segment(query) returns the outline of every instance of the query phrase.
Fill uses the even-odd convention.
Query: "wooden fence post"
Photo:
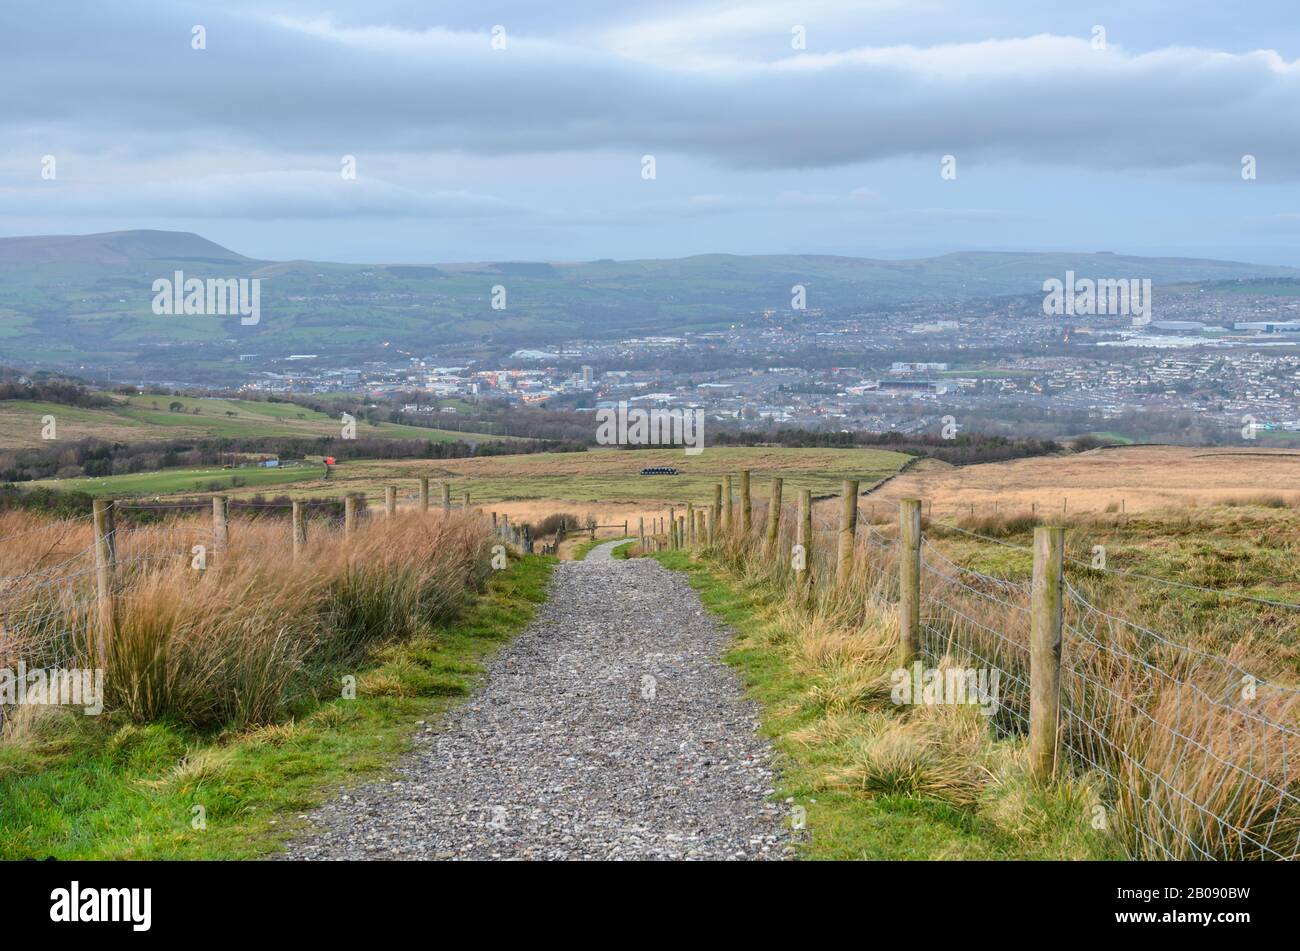
[[[778,538],[781,514],[783,483],[783,479],[779,477],[774,477],[771,484],[767,516],[764,549],[764,557],[770,557]]]
[[[711,512],[709,541],[712,545],[717,542],[719,534],[722,508],[722,484],[715,484],[714,489],[714,499]]]
[[[640,516],[638,524],[638,529],[639,547],[644,551],[646,544],[644,516]]]
[[[224,560],[225,555],[228,544],[228,513],[227,498],[223,496],[214,496],[212,500],[213,550],[210,555],[220,553],[220,557]]]
[[[804,565],[800,579],[801,583],[807,590],[811,590],[813,543],[812,520],[812,506],[811,489],[801,489],[799,499],[799,518],[796,543],[801,546],[803,551]]]
[[[899,600],[900,622],[900,639],[898,655],[898,667],[909,668],[920,651],[920,588],[921,566],[921,501],[913,499],[900,500],[899,514],[901,543],[899,572],[900,594]]]
[[[305,522],[301,502],[295,499],[292,503],[292,526],[293,560],[298,561],[301,555],[306,539]]]
[[[696,532],[697,544],[703,546],[707,537],[706,530],[706,511],[702,508],[696,511],[696,517],[697,521]]]
[[[98,629],[96,641],[96,650],[99,667],[103,670],[107,670],[109,645],[115,634],[116,619],[113,588],[116,565],[116,545],[113,509],[116,503],[112,500],[95,499],[92,503],[95,533],[95,553],[98,608]]]
[[[427,513],[429,507],[430,497],[430,479],[426,475],[419,478],[420,486],[420,507],[422,513]]]
[[[731,475],[724,475],[723,480],[723,517],[722,528],[724,532],[730,533],[733,529],[732,479]]]
[[[686,540],[688,545],[693,545],[695,541],[695,512],[693,503],[688,502],[686,506]]]
[[[463,494],[463,509],[467,512],[469,511],[471,503],[471,495],[469,491],[465,491]]]
[[[397,488],[393,485],[387,485],[385,488],[385,513],[387,518],[391,519],[395,517],[397,500]]]
[[[443,481],[441,484],[441,504],[444,512],[449,512],[451,505],[451,488],[449,482]]]
[[[859,484],[859,480],[843,480],[842,487],[841,512],[840,516],[836,578],[837,585],[844,584],[852,567],[853,556],[856,534]]]
[[[752,508],[750,486],[750,470],[746,469],[740,471],[740,482],[739,486],[741,515],[741,532],[747,536],[752,526]]]
[[[669,537],[669,547],[674,549],[677,547],[676,542],[676,517],[675,508],[670,507],[668,511],[667,524],[667,530]]]
[[[1040,781],[1049,780],[1054,772],[1057,742],[1060,689],[1061,644],[1062,640],[1064,527],[1039,526],[1034,529],[1030,658],[1030,706],[1029,751],[1031,772]]]
[[[348,493],[344,499],[344,529],[345,537],[350,537],[354,534],[356,527],[356,498],[354,493]]]

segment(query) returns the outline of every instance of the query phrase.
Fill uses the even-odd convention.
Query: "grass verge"
[[[1035,785],[1025,773],[1023,743],[992,740],[974,708],[893,707],[887,690],[852,665],[807,663],[810,645],[825,651],[836,634],[790,612],[784,598],[763,584],[747,582],[717,565],[682,552],[662,552],[653,556],[668,568],[684,572],[706,607],[738,633],[726,661],[738,670],[751,696],[760,702],[762,727],[778,751],[778,795],[805,809],[807,829],[801,851],[806,859],[1087,859],[1119,857],[1112,839],[1092,827],[1096,793],[1083,783],[1066,783],[1050,788]]]
[[[169,722],[134,725],[122,715],[87,716],[53,707],[25,732],[23,742],[0,746],[0,859],[236,859],[255,858],[273,851],[301,825],[301,814],[343,787],[367,780],[392,764],[408,746],[411,732],[468,696],[482,670],[481,662],[526,625],[543,599],[555,558],[535,556],[516,561],[490,579],[487,591],[460,617],[406,640],[373,648],[356,670],[356,700],[310,701],[290,720],[246,731],[206,734]]]

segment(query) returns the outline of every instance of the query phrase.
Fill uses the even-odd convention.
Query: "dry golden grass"
[[[425,517],[410,513],[393,520],[363,520],[351,540],[321,521],[310,523],[302,559],[293,561],[287,519],[231,519],[229,547],[214,551],[209,522],[203,518],[178,518],[141,527],[117,527],[116,625],[108,644],[104,681],[107,705],[142,723],[168,717],[200,727],[240,728],[274,721],[297,691],[311,688],[312,672],[352,661],[375,644],[413,637],[458,612],[489,573],[489,525],[479,515],[435,512]],[[0,517],[0,569],[10,578],[0,590],[0,665],[97,667],[99,625],[92,555],[86,552],[91,532],[88,522],[44,522],[29,515]],[[206,571],[191,569],[195,545],[208,546]]]
[[[1141,594],[1125,594],[1106,579],[1079,578],[1067,605],[1061,693],[1061,760],[1050,792],[1029,779],[1022,749],[1028,717],[1028,586],[1020,582],[998,583],[928,555],[922,586],[925,665],[992,669],[1001,672],[998,709],[988,718],[969,705],[892,706],[885,681],[897,644],[897,557],[890,525],[858,533],[851,571],[845,583],[836,583],[829,511],[816,511],[811,590],[799,585],[788,564],[794,509],[783,512],[779,557],[766,555],[757,529],[725,536],[705,554],[732,573],[743,588],[760,586],[780,593],[780,638],[768,638],[807,683],[800,703],[818,717],[794,736],[795,742],[819,746],[833,764],[824,777],[825,786],[870,794],[937,799],[1005,821],[1037,802],[1023,834],[1042,835],[1034,826],[1050,814],[1072,827],[1101,809],[1114,838],[1130,856],[1158,859],[1300,858],[1300,692],[1265,685],[1249,692],[1245,675],[1273,670],[1273,651],[1241,615],[1204,623],[1238,625],[1236,639],[1222,631],[1179,630],[1180,642],[1152,636],[1142,622],[1152,611]],[[1186,648],[1205,639],[1224,646],[1218,655]],[[1198,513],[1196,518],[1220,518],[1221,509]],[[1067,851],[1082,840],[1066,838]]]
[[[957,468],[925,461],[883,486],[870,498],[889,502],[908,497],[931,501],[935,517],[969,513],[972,504],[978,514],[993,512],[993,508],[1029,511],[1034,506],[1039,514],[1065,513],[1117,511],[1122,500],[1125,512],[1221,504],[1263,495],[1284,498],[1288,504],[1300,503],[1300,489],[1286,489],[1290,485],[1300,485],[1300,453],[1286,450],[1139,446],[1094,450],[1074,455],[1039,457]]]

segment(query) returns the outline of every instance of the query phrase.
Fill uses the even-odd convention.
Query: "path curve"
[[[613,551],[617,548],[628,543],[631,539],[623,538],[602,543],[589,551],[583,560],[591,562],[614,562]]]
[[[780,859],[792,857],[791,839],[772,791],[771,748],[757,736],[757,711],[720,657],[730,638],[709,616],[684,578],[648,559],[614,560],[609,555],[624,539],[593,548],[585,560],[557,564],[546,601],[529,627],[489,662],[486,681],[464,705],[450,712],[441,726],[421,732],[399,766],[397,782],[364,785],[339,796],[308,817],[309,830],[290,844],[284,858],[309,859]]]

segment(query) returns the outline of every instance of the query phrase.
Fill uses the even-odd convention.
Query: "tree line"
[[[1053,440],[1011,438],[1005,436],[966,432],[957,434],[951,439],[945,439],[938,435],[924,434],[812,431],[796,429],[781,429],[774,432],[757,432],[743,431],[714,433],[708,441],[713,446],[751,446],[770,445],[791,448],[844,448],[877,447],[920,457],[933,458],[956,465],[1001,461],[1060,452],[1064,447]]]

